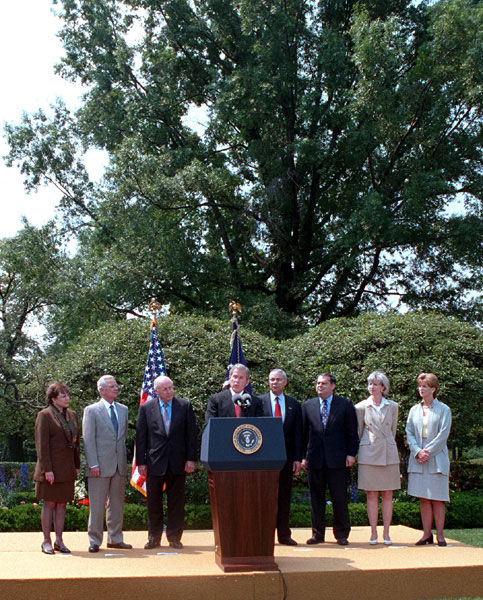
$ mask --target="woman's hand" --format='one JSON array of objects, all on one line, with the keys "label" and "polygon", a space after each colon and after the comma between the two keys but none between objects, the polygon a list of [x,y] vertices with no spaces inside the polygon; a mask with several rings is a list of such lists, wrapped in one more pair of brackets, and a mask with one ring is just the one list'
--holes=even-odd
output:
[{"label": "woman's hand", "polygon": [[52,485],[53,484],[55,479],[54,474],[53,472],[45,472],[44,475],[47,482]]},{"label": "woman's hand", "polygon": [[417,456],[417,459],[420,464],[424,464],[430,457],[430,453],[425,449],[421,449],[423,450],[420,450]]}]

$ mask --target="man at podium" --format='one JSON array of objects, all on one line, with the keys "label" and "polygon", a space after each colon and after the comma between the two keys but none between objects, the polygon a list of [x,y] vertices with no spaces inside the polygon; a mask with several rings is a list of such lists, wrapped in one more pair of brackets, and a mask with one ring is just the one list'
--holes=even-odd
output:
[{"label": "man at podium", "polygon": [[206,421],[214,417],[264,417],[262,400],[256,396],[246,393],[245,389],[248,385],[250,381],[250,373],[248,368],[240,362],[232,366],[229,373],[229,388],[215,394],[210,397],[205,415]]}]

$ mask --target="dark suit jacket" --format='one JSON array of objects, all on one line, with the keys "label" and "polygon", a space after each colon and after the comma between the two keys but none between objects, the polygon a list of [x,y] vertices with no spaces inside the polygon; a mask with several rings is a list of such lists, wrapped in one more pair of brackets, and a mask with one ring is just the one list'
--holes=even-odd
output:
[{"label": "dark suit jacket", "polygon": [[136,465],[147,465],[148,473],[158,476],[164,476],[169,468],[175,474],[183,474],[186,461],[196,461],[197,432],[194,412],[192,406],[188,400],[174,397],[172,403],[171,421],[168,435],[166,433],[158,399],[151,399],[139,407],[136,431]]},{"label": "dark suit jacket", "polygon": [[[235,411],[232,399],[231,389],[227,389],[210,397],[205,415],[206,422],[213,417],[235,417]],[[252,395],[252,400],[251,405],[244,416],[251,417],[259,417],[264,416],[262,402],[259,397]]]},{"label": "dark suit jacket", "polygon": [[[301,461],[303,452],[303,430],[302,409],[300,403],[294,398],[284,395],[286,412],[283,428],[287,458],[287,462]],[[273,417],[272,411],[272,407],[270,399],[270,392],[259,397],[263,404],[264,416]]]},{"label": "dark suit jacket", "polygon": [[358,436],[357,419],[354,406],[350,399],[334,395],[332,401],[328,419],[325,430],[323,431],[320,414],[320,403],[318,397],[307,400],[302,406],[304,429],[304,442],[305,454],[308,468],[317,469],[322,468],[324,459],[329,468],[341,468],[345,467],[346,456],[356,456],[358,448]]}]

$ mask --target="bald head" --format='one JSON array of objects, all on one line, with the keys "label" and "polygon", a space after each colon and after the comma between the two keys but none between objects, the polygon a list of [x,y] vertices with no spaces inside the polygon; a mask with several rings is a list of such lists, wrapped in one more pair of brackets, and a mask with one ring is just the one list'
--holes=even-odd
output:
[{"label": "bald head", "polygon": [[174,386],[172,380],[168,377],[163,375],[156,378],[154,382],[154,388],[156,392],[159,397],[163,402],[168,403],[173,399],[174,395]]}]

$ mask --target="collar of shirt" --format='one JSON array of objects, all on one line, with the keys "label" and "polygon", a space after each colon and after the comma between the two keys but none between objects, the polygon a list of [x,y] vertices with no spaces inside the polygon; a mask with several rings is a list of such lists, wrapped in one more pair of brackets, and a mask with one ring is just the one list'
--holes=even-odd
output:
[{"label": "collar of shirt", "polygon": [[[326,399],[327,403],[327,412],[329,413],[330,411],[331,403],[333,399],[333,395],[332,395]],[[320,397],[319,398],[319,405],[320,411],[322,410],[324,399]]]},{"label": "collar of shirt", "polygon": [[166,406],[168,416],[169,420],[171,420],[172,408],[172,401],[168,402],[170,403],[166,403],[160,398],[159,397],[159,402],[160,410],[162,411],[164,406]]},{"label": "collar of shirt", "polygon": [[371,400],[370,404],[375,407],[373,408],[380,409],[385,405],[389,405],[389,401],[384,397],[382,397],[382,399],[379,405],[380,406],[376,406],[372,400]]},{"label": "collar of shirt", "polygon": [[285,403],[285,398],[283,393],[277,396],[270,391],[271,406],[272,410],[272,415],[276,414],[275,413],[275,407],[276,403],[275,400],[278,396],[282,417],[282,420],[285,420],[285,414],[286,410]]},{"label": "collar of shirt", "polygon": [[110,411],[110,407],[113,406],[115,414],[116,414],[116,417],[119,421],[118,417],[118,413],[117,408],[115,402],[111,402],[113,403],[111,404],[101,397],[101,401],[107,410],[109,417],[111,413]]}]

